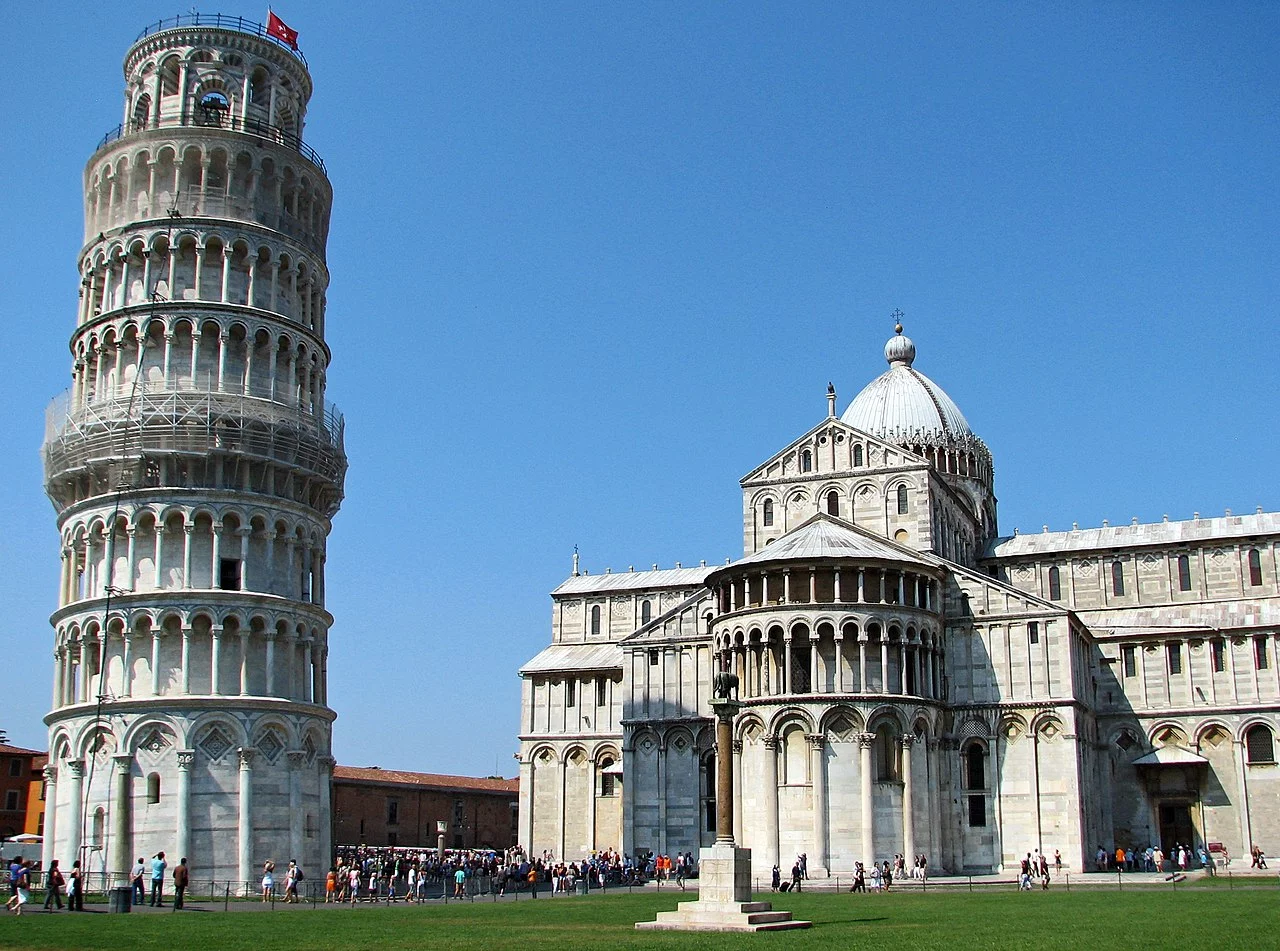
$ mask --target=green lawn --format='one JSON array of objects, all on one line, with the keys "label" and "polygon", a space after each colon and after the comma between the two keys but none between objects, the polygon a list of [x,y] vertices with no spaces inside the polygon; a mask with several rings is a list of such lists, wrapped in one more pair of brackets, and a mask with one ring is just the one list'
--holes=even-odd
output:
[{"label": "green lawn", "polygon": [[1181,948],[1204,944],[1218,951],[1275,947],[1280,928],[1280,894],[1273,890],[1181,889],[1176,891],[1078,891],[870,895],[774,895],[775,906],[815,922],[811,930],[753,936],[634,931],[633,923],[674,907],[679,897],[668,893],[525,900],[515,904],[451,903],[447,906],[223,912],[217,911],[122,915],[30,915],[0,918],[0,948],[144,951],[198,948],[210,951],[357,948],[384,951],[437,948],[458,951],[540,947],[735,949],[754,943],[772,948],[850,948],[958,951],[981,949]]}]

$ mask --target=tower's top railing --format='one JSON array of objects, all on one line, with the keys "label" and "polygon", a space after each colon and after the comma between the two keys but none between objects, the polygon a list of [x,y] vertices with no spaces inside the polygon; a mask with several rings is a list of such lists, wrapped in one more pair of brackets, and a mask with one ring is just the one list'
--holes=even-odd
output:
[{"label": "tower's top railing", "polygon": [[318,153],[298,136],[286,130],[251,117],[247,118],[229,114],[224,111],[197,110],[179,115],[161,115],[159,119],[135,120],[118,125],[103,136],[95,146],[94,153],[127,135],[165,127],[186,127],[237,132],[281,145],[297,152],[320,169],[326,171],[324,161]]},{"label": "tower's top railing", "polygon": [[291,54],[306,67],[307,61],[301,51],[268,34],[266,26],[253,20],[225,15],[192,13],[159,20],[143,29],[134,42],[136,43],[151,35],[165,30],[189,27],[208,27],[231,30],[256,36],[272,43]]}]

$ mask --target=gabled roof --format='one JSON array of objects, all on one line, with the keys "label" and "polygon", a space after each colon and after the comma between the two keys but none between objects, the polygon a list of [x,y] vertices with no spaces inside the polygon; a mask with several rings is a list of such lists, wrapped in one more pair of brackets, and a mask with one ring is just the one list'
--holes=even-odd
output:
[{"label": "gabled roof", "polygon": [[939,560],[873,534],[855,525],[825,513],[818,513],[758,551],[733,563],[732,567],[781,561],[845,558],[856,558],[908,562],[935,568],[940,564]]},{"label": "gabled roof", "polygon": [[684,588],[700,586],[708,574],[715,570],[715,566],[702,565],[697,567],[609,573],[598,575],[579,575],[569,577],[551,592],[552,596],[660,588]]},{"label": "gabled roof", "polygon": [[43,751],[39,751],[13,746],[6,744],[0,744],[0,755],[23,756],[42,756],[46,755]]},{"label": "gabled roof", "polygon": [[[900,461],[886,461],[885,465],[923,466],[928,464],[926,460],[905,448],[881,439],[836,417],[827,417],[747,473],[739,482],[744,485],[768,477],[768,470],[782,458],[794,451],[803,444],[808,444],[815,435],[824,430],[839,430],[867,443],[877,445],[886,455],[901,456]],[[786,481],[817,480],[828,478],[834,474],[832,470],[815,471],[805,473],[796,472],[787,474]],[[839,469],[835,471],[847,474],[849,470]]]},{"label": "gabled roof", "polygon": [[1134,760],[1131,765],[1140,766],[1194,765],[1196,766],[1207,765],[1209,761],[1204,757],[1179,747],[1172,746],[1159,748]]},{"label": "gabled roof", "polygon": [[989,543],[985,557],[1006,558],[1029,557],[1041,554],[1053,554],[1151,546],[1169,546],[1210,544],[1219,540],[1225,543],[1253,536],[1266,536],[1280,534],[1280,512],[1260,512],[1245,515],[1121,525],[1056,532],[1036,532],[996,538]]}]

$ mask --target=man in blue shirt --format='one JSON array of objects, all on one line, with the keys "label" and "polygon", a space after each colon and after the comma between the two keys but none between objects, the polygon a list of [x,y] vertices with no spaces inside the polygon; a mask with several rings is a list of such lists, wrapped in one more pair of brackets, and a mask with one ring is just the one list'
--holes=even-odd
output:
[{"label": "man in blue shirt", "polygon": [[149,906],[162,907],[162,891],[164,875],[167,864],[165,860],[165,853],[161,850],[151,861],[151,894]]}]

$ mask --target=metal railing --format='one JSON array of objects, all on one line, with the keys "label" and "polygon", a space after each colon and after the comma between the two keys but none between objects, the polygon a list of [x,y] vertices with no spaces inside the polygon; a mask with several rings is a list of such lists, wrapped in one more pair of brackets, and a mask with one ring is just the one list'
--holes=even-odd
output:
[{"label": "metal railing", "polygon": [[334,404],[326,402],[323,413],[317,414],[304,405],[239,394],[180,391],[143,384],[132,399],[123,396],[92,402],[72,412],[69,390],[56,397],[46,410],[46,434],[42,450],[47,478],[102,460],[136,457],[149,452],[206,454],[216,451],[245,453],[301,467],[339,484],[346,471],[343,416]]},{"label": "metal railing", "polygon": [[180,114],[163,114],[143,120],[133,120],[119,125],[105,134],[94,147],[96,152],[128,135],[166,127],[185,127],[234,132],[252,136],[292,149],[325,172],[325,165],[320,155],[299,136],[287,130],[256,118],[236,115],[227,110],[205,108],[192,101],[189,111],[185,110]]},{"label": "metal railing", "polygon": [[231,30],[256,36],[269,41],[292,55],[306,66],[307,61],[301,51],[268,34],[265,25],[242,17],[217,14],[205,14],[193,13],[162,19],[144,28],[133,42],[137,43],[153,34],[167,30],[188,27],[208,27]]}]

